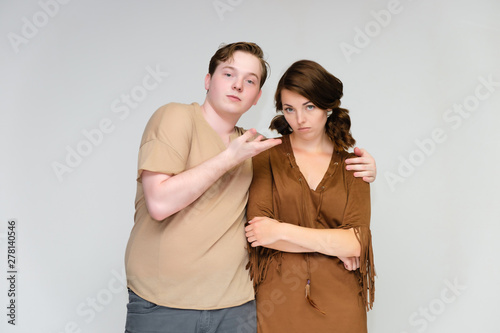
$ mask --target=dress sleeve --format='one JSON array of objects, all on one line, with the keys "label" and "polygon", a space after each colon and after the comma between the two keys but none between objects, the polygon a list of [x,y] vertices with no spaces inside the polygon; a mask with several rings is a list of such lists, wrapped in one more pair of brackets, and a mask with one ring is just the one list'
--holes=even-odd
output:
[{"label": "dress sleeve", "polygon": [[253,177],[249,192],[249,196],[247,210],[247,214],[248,220],[258,216],[262,216],[274,218],[273,199],[272,191],[273,185],[273,180],[270,160],[269,151],[264,151],[252,159],[253,165]]},{"label": "dress sleeve", "polygon": [[372,240],[370,228],[370,216],[371,212],[370,199],[370,185],[359,178],[355,178],[350,172],[346,174],[347,196],[347,203],[342,224],[339,228],[346,229],[353,229],[358,240],[361,246],[360,263],[360,268],[357,272],[361,289],[362,297],[367,310],[371,309],[373,305],[375,288],[374,285],[375,272],[372,245]]},{"label": "dress sleeve", "polygon": [[[247,209],[247,216],[248,220],[258,216],[265,216],[275,219],[273,203],[273,181],[272,170],[270,160],[270,153],[268,149],[253,158],[253,179],[250,187],[248,204]],[[278,254],[278,251],[264,247],[252,247],[248,242],[247,247],[249,255],[249,261],[246,267],[249,271],[250,276],[253,282],[256,293],[260,283],[265,280],[268,266],[274,256]]]}]

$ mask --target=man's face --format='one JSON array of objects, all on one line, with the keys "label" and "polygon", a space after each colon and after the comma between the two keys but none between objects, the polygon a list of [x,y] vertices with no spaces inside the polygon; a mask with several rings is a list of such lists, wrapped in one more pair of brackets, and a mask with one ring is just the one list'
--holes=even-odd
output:
[{"label": "man's face", "polygon": [[207,100],[217,113],[229,113],[239,117],[248,110],[251,106],[256,104],[261,94],[260,86],[261,74],[261,65],[258,58],[246,52],[240,51],[236,51],[231,59],[218,65],[212,76],[208,73],[205,79],[205,88],[207,91]]}]

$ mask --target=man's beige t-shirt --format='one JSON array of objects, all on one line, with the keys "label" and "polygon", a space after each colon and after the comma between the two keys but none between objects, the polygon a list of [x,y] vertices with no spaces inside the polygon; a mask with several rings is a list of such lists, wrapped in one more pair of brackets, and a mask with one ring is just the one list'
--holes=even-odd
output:
[{"label": "man's beige t-shirt", "polygon": [[[149,215],[144,198],[141,181],[141,174],[143,170],[175,175],[193,167],[213,157],[226,149],[220,137],[204,119],[199,105],[195,103],[191,105],[172,103],[159,108],[151,118],[144,132],[139,153],[135,221],[126,250],[126,269],[129,288],[143,298],[158,305],[187,309],[216,309],[241,305],[254,299],[253,287],[245,267],[248,261],[244,228],[246,220],[245,211],[252,174],[251,158],[231,170],[216,182],[200,197],[186,208],[162,221],[156,221]],[[231,140],[243,134],[243,129],[236,127]]]}]

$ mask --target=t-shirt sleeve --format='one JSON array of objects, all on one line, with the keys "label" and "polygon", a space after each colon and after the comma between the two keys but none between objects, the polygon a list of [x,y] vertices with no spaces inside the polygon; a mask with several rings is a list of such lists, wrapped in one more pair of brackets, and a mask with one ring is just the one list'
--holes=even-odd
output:
[{"label": "t-shirt sleeve", "polygon": [[146,126],[142,139],[139,151],[137,179],[140,183],[143,170],[174,175],[179,173],[185,170],[190,148],[190,144],[193,130],[193,123],[188,105],[177,104],[171,103],[160,108],[154,113]]}]

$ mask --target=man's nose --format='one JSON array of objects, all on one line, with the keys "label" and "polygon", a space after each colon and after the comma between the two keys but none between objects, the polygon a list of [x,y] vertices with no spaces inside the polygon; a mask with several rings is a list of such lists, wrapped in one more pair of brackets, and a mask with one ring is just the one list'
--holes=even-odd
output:
[{"label": "man's nose", "polygon": [[233,85],[233,89],[238,90],[236,91],[241,91],[243,86],[242,81],[243,80],[237,79],[236,79]]}]

